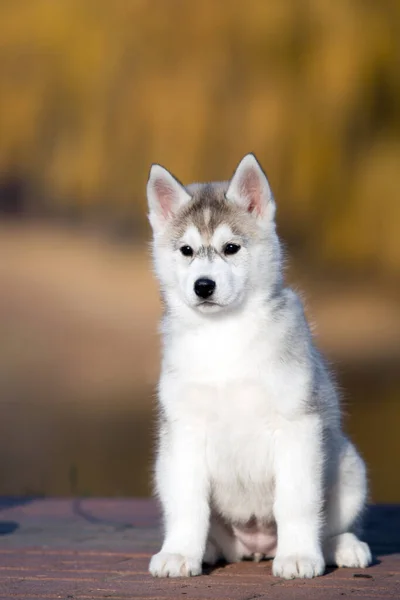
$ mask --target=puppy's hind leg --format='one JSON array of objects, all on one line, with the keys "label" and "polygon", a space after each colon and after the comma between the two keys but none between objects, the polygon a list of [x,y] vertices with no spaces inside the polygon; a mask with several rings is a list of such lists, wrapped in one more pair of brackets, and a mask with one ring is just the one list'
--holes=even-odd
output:
[{"label": "puppy's hind leg", "polygon": [[204,555],[203,559],[203,563],[213,566],[220,560],[223,558],[222,553],[214,541],[208,538]]},{"label": "puppy's hind leg", "polygon": [[229,563],[239,562],[244,558],[249,556],[249,552],[240,541],[235,536],[231,528],[222,521],[219,517],[213,516],[210,522],[210,529],[204,561],[209,564],[215,564],[218,560],[223,559]]},{"label": "puppy's hind leg", "polygon": [[366,472],[364,463],[354,447],[349,441],[345,440],[339,461],[336,483],[330,493],[327,504],[324,550],[324,557],[327,565],[336,565],[340,567],[367,567],[372,561],[371,553],[368,545],[360,540],[357,536],[363,511],[365,507],[367,492]]}]

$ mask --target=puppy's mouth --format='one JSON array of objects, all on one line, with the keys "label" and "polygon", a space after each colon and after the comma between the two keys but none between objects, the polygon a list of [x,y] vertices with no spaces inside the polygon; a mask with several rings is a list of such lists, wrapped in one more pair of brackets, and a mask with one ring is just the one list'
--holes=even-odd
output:
[{"label": "puppy's mouth", "polygon": [[218,303],[211,300],[204,300],[197,303],[197,306],[220,306]]},{"label": "puppy's mouth", "polygon": [[196,304],[196,308],[206,312],[211,312],[216,311],[222,308],[222,305],[214,301],[210,300],[206,300],[199,302]]}]

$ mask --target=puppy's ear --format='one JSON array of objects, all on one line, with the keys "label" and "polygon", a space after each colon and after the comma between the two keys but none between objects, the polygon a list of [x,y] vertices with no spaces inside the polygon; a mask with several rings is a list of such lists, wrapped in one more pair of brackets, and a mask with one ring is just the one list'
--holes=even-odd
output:
[{"label": "puppy's ear", "polygon": [[273,220],[275,213],[275,204],[272,192],[265,174],[257,160],[253,154],[247,154],[240,162],[230,182],[226,197],[228,201],[234,202],[244,208],[251,213],[257,218],[266,221]]},{"label": "puppy's ear", "polygon": [[155,231],[161,229],[172,216],[187,202],[191,199],[191,197],[180,182],[167,170],[158,164],[153,164],[150,170],[147,186],[147,195],[149,210],[149,219],[152,226]]}]

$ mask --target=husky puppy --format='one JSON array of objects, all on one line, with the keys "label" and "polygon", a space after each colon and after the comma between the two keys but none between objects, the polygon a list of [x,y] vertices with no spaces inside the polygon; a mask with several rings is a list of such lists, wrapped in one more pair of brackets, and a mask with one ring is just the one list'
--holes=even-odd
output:
[{"label": "husky puppy", "polygon": [[275,203],[267,178],[253,154],[244,156],[229,182],[183,185],[159,164],[151,167],[147,188],[150,222],[154,233],[153,258],[165,308],[162,324],[163,354],[159,391],[160,417],[159,440],[155,472],[156,489],[164,511],[165,536],[161,551],[152,557],[149,568],[154,577],[194,576],[202,573],[202,563],[213,564],[222,558],[231,563],[247,558],[273,558],[273,574],[288,579],[321,576],[326,564],[347,567],[366,567],[372,561],[369,547],[356,536],[366,500],[367,489],[365,465],[351,442],[343,435],[337,392],[325,364],[314,345],[299,297],[283,283],[281,249],[275,226]]}]

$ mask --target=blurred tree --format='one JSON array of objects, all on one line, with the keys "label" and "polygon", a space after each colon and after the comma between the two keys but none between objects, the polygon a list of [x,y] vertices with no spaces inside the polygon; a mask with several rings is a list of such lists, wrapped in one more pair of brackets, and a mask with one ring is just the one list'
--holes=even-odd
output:
[{"label": "blurred tree", "polygon": [[144,187],[150,162],[163,163],[185,181],[229,177],[236,163],[247,151],[254,151],[265,166],[279,200],[281,230],[285,238],[307,257],[309,264],[345,264],[394,273],[400,268],[399,220],[400,98],[400,3],[395,1],[327,0],[253,0],[244,6],[242,2],[169,0],[1,0],[0,9],[0,171],[5,175],[16,172],[29,183],[28,188],[40,209],[62,214],[78,210],[82,215],[145,223]]}]

